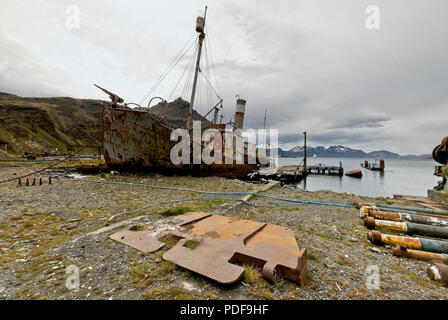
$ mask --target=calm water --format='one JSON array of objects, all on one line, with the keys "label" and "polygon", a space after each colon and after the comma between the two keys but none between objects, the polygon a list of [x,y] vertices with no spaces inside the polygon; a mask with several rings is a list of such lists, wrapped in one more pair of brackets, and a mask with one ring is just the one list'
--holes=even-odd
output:
[{"label": "calm water", "polygon": [[[360,164],[367,160],[371,163],[376,159],[344,158],[307,158],[308,165],[316,165],[320,164],[331,166],[338,166],[341,160],[345,172],[356,169],[361,169],[363,174],[362,179],[347,177],[308,175],[306,182],[306,190],[310,191],[325,190],[329,190],[337,192],[346,192],[359,195],[378,197],[391,197],[395,194],[423,196],[427,196],[427,189],[433,188],[437,183],[438,178],[433,175],[434,167],[437,163],[432,160],[411,160],[389,159],[385,159],[385,169],[384,173],[369,170],[361,168]],[[295,158],[279,158],[279,166],[297,164],[302,160]],[[299,187],[303,188],[304,184],[300,182]]]}]

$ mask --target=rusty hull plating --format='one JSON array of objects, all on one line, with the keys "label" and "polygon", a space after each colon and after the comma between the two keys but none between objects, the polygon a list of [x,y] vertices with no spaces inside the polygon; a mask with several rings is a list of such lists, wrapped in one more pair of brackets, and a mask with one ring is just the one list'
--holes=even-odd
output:
[{"label": "rusty hull plating", "polygon": [[177,142],[170,141],[170,137],[172,129],[165,125],[148,112],[133,109],[104,107],[101,114],[102,124],[102,139],[105,161],[110,168],[125,169],[146,169],[168,174],[186,174],[204,176],[210,175],[214,176],[231,177],[245,177],[250,173],[257,170],[259,166],[255,164],[212,164],[208,165],[204,164],[174,165],[170,159],[170,153],[171,149]]},{"label": "rusty hull plating", "polygon": [[[200,212],[194,212],[178,216],[169,221],[161,222],[146,226],[140,231],[131,231],[132,227],[120,231],[110,236],[111,239],[124,243],[144,252],[153,252],[163,247],[164,243],[157,240],[171,234],[179,239],[178,243],[163,255],[164,259],[223,284],[230,284],[239,280],[244,272],[243,264],[251,265],[261,269],[264,278],[273,281],[276,274],[301,284],[305,280],[306,270],[306,249],[299,249],[293,232],[289,229],[276,225],[246,220],[241,220],[228,217]],[[199,244],[194,248],[189,248],[186,244],[190,239]]]}]

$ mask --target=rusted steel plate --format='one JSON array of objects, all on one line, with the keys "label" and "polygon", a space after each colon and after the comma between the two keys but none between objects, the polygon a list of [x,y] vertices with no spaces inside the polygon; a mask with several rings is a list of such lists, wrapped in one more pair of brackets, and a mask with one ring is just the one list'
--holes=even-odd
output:
[{"label": "rusted steel plate", "polygon": [[153,237],[151,231],[146,230],[138,232],[130,230],[130,227],[120,231],[110,236],[110,239],[120,242],[124,243],[132,247],[145,253],[153,252],[161,248],[166,244],[157,240],[157,238]]},{"label": "rusted steel plate", "polygon": [[174,218],[167,222],[156,223],[151,225],[141,226],[137,225],[128,227],[118,232],[111,235],[110,239],[126,244],[145,253],[153,252],[162,248],[166,244],[157,239],[164,236],[167,232],[176,230],[184,225],[211,215],[201,212],[191,213],[183,215],[183,217]]},{"label": "rusted steel plate", "polygon": [[[246,220],[241,220],[223,216],[203,213],[189,213],[172,219],[147,226],[141,231],[136,231],[134,236],[130,238],[120,238],[123,234],[127,235],[131,231],[127,228],[111,236],[112,239],[128,244],[140,250],[140,248],[157,250],[164,246],[157,239],[165,235],[170,234],[180,238],[179,242],[163,255],[164,259],[221,283],[226,284],[234,283],[242,277],[244,270],[241,264],[249,264],[261,269],[263,277],[273,281],[275,274],[297,282],[302,283],[306,273],[306,249],[299,249],[293,231],[280,226]],[[187,240],[196,240],[197,246],[192,249],[186,246]]]}]

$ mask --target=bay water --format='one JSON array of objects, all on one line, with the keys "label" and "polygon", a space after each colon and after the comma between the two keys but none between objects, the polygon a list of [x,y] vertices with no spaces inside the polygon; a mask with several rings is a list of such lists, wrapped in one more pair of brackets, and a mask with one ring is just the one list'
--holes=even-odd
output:
[{"label": "bay water", "polygon": [[[352,170],[360,169],[364,175],[361,179],[345,176],[340,177],[336,176],[312,175],[307,176],[305,190],[311,191],[326,190],[330,190],[336,192],[346,192],[358,195],[377,197],[391,197],[395,194],[403,195],[426,196],[428,189],[432,189],[440,178],[434,176],[434,167],[439,164],[431,159],[417,159],[413,160],[405,159],[385,159],[385,168],[384,172],[368,170],[361,167],[361,163],[367,160],[371,163],[375,163],[375,159],[353,158],[307,158],[307,165],[317,165],[338,166],[341,161],[345,172]],[[296,165],[300,163],[303,158],[279,158],[278,166],[292,165]],[[298,182],[298,187],[304,188],[304,181]]]}]

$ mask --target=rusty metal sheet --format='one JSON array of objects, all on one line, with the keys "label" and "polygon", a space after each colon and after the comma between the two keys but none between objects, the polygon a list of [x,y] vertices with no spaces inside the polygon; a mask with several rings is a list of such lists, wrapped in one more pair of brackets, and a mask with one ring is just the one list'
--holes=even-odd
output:
[{"label": "rusty metal sheet", "polygon": [[137,232],[130,230],[132,228],[127,228],[120,231],[110,236],[110,239],[120,242],[124,243],[132,247],[145,253],[153,252],[161,248],[165,245],[164,243],[159,241],[151,235],[152,231],[145,230]]},{"label": "rusty metal sheet", "polygon": [[[196,212],[178,216],[170,220],[160,221],[144,227],[143,231],[132,231],[128,228],[114,234],[110,238],[129,245],[145,252],[152,252],[162,248],[164,244],[157,240],[168,234],[174,235],[180,239],[178,243],[164,254],[163,258],[180,266],[224,284],[234,283],[242,277],[244,269],[241,265],[248,264],[262,269],[262,274],[266,279],[273,280],[276,274],[302,284],[306,273],[306,249],[299,249],[293,232],[289,229],[280,226],[258,222]],[[197,246],[193,249],[186,246],[187,241],[195,239]],[[129,232],[134,232],[133,236],[129,237]]]},{"label": "rusty metal sheet", "polygon": [[[167,234],[167,231],[173,231],[185,224],[187,224],[211,215],[201,212],[187,213],[181,217],[174,218],[166,223],[162,222],[144,226],[140,226],[136,225],[128,227],[118,232],[111,235],[110,239],[126,244],[145,253],[153,252],[162,248],[166,244],[157,240]],[[140,228],[134,230],[132,229],[137,227],[137,226]]]}]

